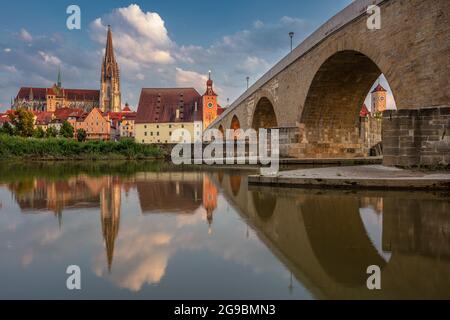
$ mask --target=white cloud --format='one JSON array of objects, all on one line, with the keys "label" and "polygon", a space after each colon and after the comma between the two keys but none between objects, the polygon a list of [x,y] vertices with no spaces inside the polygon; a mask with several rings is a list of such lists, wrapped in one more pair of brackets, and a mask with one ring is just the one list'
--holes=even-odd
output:
[{"label": "white cloud", "polygon": [[6,65],[0,65],[0,69],[2,69],[6,71],[6,72],[13,73],[17,73],[18,71],[15,66],[11,65],[12,66]]},{"label": "white cloud", "polygon": [[193,71],[187,71],[177,67],[176,70],[175,78],[176,82],[177,85],[183,87],[192,87],[196,88],[199,93],[203,93],[203,92],[205,88],[205,84],[208,79],[207,76],[201,74]]},{"label": "white cloud", "polygon": [[61,60],[57,57],[53,55],[46,53],[42,51],[39,51],[38,53],[42,59],[43,59],[45,63],[51,64],[56,66],[61,64]]},{"label": "white cloud", "polygon": [[8,53],[12,51],[11,48],[6,48],[5,47],[4,52]]},{"label": "white cloud", "polygon": [[23,29],[22,28],[19,35],[21,40],[22,39],[25,42],[29,42],[33,41],[33,37],[31,35],[27,30]]},{"label": "white cloud", "polygon": [[138,64],[147,66],[153,64],[169,64],[174,62],[174,58],[171,53],[171,49],[173,44],[168,35],[168,32],[162,19],[157,13],[149,12],[143,12],[138,5],[133,4],[129,6],[113,10],[113,12],[100,18],[95,19],[91,24],[92,38],[101,45],[104,46],[106,40],[107,24],[112,25],[113,31],[113,41],[119,62],[126,61],[132,61]]},{"label": "white cloud", "polygon": [[259,72],[262,70],[266,70],[270,68],[270,64],[266,61],[264,59],[253,56],[248,56],[245,60],[245,61],[241,63],[237,66],[236,71],[241,73],[244,74],[254,74]]}]

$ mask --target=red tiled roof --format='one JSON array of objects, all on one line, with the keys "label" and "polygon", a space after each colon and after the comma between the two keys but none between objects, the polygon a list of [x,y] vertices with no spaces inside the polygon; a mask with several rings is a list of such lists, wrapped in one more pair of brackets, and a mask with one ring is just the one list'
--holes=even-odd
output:
[{"label": "red tiled roof", "polygon": [[[86,100],[90,101],[94,100],[99,101],[100,92],[99,90],[77,89],[66,89],[62,88],[65,97],[70,100],[74,100],[81,101]],[[32,90],[34,100],[45,100],[48,93],[53,95],[57,94],[53,91],[53,88],[43,88],[25,87],[21,87],[18,93],[17,98],[21,100],[23,99],[28,100],[30,96],[30,91]]]},{"label": "red tiled roof", "polygon": [[121,111],[123,112],[108,112],[107,114],[111,120],[116,120],[129,119],[131,120],[136,118],[137,113],[135,112],[125,112]]},{"label": "red tiled roof", "polygon": [[0,117],[0,124],[3,124],[7,122],[10,122],[10,119],[7,114],[1,114]]},{"label": "red tiled roof", "polygon": [[64,89],[63,88],[65,97],[70,100],[74,100],[81,101],[86,100],[91,101],[91,100],[95,101],[99,101],[100,91],[98,90],[76,89]]},{"label": "red tiled roof", "polygon": [[360,117],[365,117],[369,115],[370,115],[370,113],[366,105],[364,103],[360,112]]},{"label": "red tiled roof", "polygon": [[219,116],[226,110],[220,106],[218,106],[217,111],[217,115]]},{"label": "red tiled roof", "polygon": [[46,88],[37,88],[25,87],[21,87],[19,91],[17,97],[17,99],[24,100],[22,99],[28,100],[30,96],[30,91],[32,91],[33,97],[36,100],[46,100],[46,93],[48,89]]},{"label": "red tiled roof", "polygon": [[47,124],[51,122],[53,114],[52,112],[39,112],[35,114],[36,116],[36,124]]},{"label": "red tiled roof", "polygon": [[388,92],[380,85],[382,84],[378,84],[376,88],[372,91],[372,93],[379,92]]},{"label": "red tiled roof", "polygon": [[61,109],[56,109],[56,111],[54,113],[55,119],[57,119],[63,121],[67,120],[69,117],[73,117],[77,118],[82,116],[84,112],[84,110],[76,108],[59,108]]},{"label": "red tiled roof", "polygon": [[127,104],[123,109],[122,112],[131,112],[131,110]]},{"label": "red tiled roof", "polygon": [[124,114],[122,118],[124,119],[131,120],[135,120],[137,116],[137,112],[129,112],[125,114]]},{"label": "red tiled roof", "polygon": [[[195,120],[200,120],[202,117],[202,100],[200,94],[193,88],[142,88],[136,119],[136,123],[157,123],[180,122],[192,122]],[[176,110],[183,104],[183,117],[179,119],[176,119]],[[197,102],[197,112],[195,112],[195,105]]]}]

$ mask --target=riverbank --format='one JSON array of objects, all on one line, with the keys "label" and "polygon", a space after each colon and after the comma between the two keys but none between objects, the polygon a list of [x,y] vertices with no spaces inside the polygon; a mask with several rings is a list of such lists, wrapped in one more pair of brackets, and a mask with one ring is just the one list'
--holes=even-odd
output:
[{"label": "riverbank", "polygon": [[394,189],[437,189],[450,190],[450,173],[446,172],[428,172],[416,170],[408,170],[392,167],[387,167],[380,165],[366,165],[362,166],[330,167],[284,171],[274,175],[257,175],[249,176],[248,180],[250,184],[279,186],[290,187],[299,187],[342,188]]},{"label": "riverbank", "polygon": [[42,139],[32,138],[25,138],[14,136],[0,135],[0,157],[4,160],[102,160],[131,160],[154,159],[163,159],[165,156],[165,152],[159,148],[151,145],[138,144],[129,139],[122,140],[118,142],[108,141],[95,141],[79,142],[73,139],[55,138]]}]

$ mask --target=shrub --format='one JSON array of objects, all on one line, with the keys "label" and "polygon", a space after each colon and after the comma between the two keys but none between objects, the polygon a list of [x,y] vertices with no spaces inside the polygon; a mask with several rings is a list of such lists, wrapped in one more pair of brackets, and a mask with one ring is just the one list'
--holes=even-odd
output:
[{"label": "shrub", "polygon": [[56,137],[58,134],[58,132],[56,128],[52,127],[48,127],[46,131],[46,137],[49,138]]},{"label": "shrub", "polygon": [[107,141],[95,141],[81,142],[72,139],[54,138],[41,139],[35,138],[25,138],[0,134],[0,154],[3,158],[14,157],[21,157],[31,159],[131,159],[154,158],[160,158],[164,155],[161,150],[153,146],[136,144],[133,140],[124,140],[119,142]]},{"label": "shrub", "polygon": [[67,121],[64,121],[60,130],[60,135],[65,138],[73,138],[74,136],[74,129],[72,125]]},{"label": "shrub", "polygon": [[86,141],[87,135],[86,131],[83,129],[78,129],[77,132],[77,139],[79,142],[83,142]]}]

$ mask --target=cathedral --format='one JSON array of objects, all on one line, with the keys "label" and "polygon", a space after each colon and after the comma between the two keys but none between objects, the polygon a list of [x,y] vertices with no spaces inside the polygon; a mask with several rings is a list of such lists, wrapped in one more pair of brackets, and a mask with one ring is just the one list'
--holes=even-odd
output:
[{"label": "cathedral", "polygon": [[102,64],[101,75],[100,100],[100,109],[104,112],[121,112],[121,101],[120,78],[120,74],[118,64],[116,61],[114,53],[112,35],[111,27],[108,26],[107,40],[105,54],[104,59]]},{"label": "cathedral", "polygon": [[11,103],[11,108],[14,109],[24,108],[31,111],[40,112],[54,112],[58,109],[63,108],[77,108],[89,111],[95,108],[100,108],[102,112],[121,112],[121,106],[120,76],[118,64],[115,58],[113,46],[113,39],[111,27],[108,25],[106,48],[104,57],[101,68],[101,77],[100,90],[73,89],[63,88],[61,73],[59,70],[57,82],[51,88],[25,87],[21,87],[15,99]]}]

